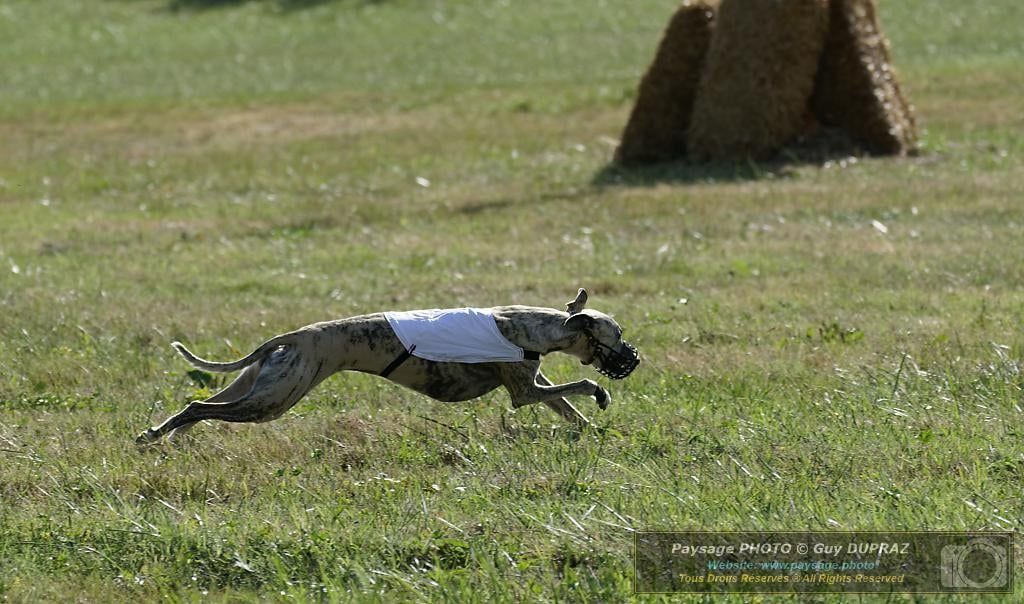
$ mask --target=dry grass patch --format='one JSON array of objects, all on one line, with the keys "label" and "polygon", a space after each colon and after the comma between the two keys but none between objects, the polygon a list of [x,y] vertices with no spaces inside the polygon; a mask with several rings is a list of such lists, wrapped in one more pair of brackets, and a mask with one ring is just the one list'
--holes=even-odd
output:
[{"label": "dry grass patch", "polygon": [[26,124],[0,123],[0,136],[6,136],[11,144],[0,145],[0,153],[7,153],[10,159],[44,158],[56,149],[85,151],[92,155],[98,152],[131,160],[145,160],[165,155],[192,154],[276,146],[317,139],[336,139],[343,141],[369,135],[380,135],[406,130],[429,130],[435,128],[440,117],[437,110],[352,113],[322,105],[308,104],[289,104],[199,111],[174,110],[145,114],[138,113],[93,119],[77,118],[72,121],[43,121]]}]

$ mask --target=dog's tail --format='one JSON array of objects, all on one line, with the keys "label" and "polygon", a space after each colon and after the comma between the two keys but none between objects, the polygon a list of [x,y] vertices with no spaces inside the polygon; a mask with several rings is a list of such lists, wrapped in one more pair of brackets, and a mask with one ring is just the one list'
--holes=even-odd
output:
[{"label": "dog's tail", "polygon": [[292,334],[283,334],[265,342],[244,358],[229,362],[217,362],[206,360],[196,356],[180,342],[176,341],[172,342],[172,346],[191,364],[200,369],[213,372],[232,372],[237,371],[252,364],[263,357],[270,351],[278,347],[289,344],[292,339]]}]

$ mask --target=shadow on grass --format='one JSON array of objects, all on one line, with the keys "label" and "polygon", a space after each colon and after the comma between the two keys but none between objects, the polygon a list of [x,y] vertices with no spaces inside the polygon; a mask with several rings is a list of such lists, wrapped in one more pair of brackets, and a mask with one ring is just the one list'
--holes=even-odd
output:
[{"label": "shadow on grass", "polygon": [[455,208],[456,212],[467,215],[475,215],[481,213],[518,207],[525,205],[535,206],[543,204],[560,202],[585,197],[588,193],[588,189],[571,189],[566,191],[542,193],[525,198],[505,197],[468,203]]},{"label": "shadow on grass", "polygon": [[297,11],[331,3],[341,3],[362,6],[385,3],[389,0],[168,0],[167,9],[173,12],[180,11],[200,11],[233,7],[253,3],[259,3],[268,5],[282,12]]},{"label": "shadow on grass", "polygon": [[752,181],[767,178],[776,178],[790,176],[789,165],[783,163],[731,162],[701,163],[684,160],[680,161],[635,165],[610,164],[601,169],[593,178],[591,184],[598,187],[619,186],[655,186],[661,184],[707,184],[723,182]]},{"label": "shadow on grass", "polygon": [[654,186],[660,184],[706,184],[720,182],[736,182],[786,178],[793,176],[795,168],[807,166],[823,166],[830,162],[868,155],[867,151],[839,131],[826,130],[811,139],[793,144],[783,149],[771,159],[758,161],[752,159],[714,162],[701,162],[684,159],[659,163],[627,165],[612,163],[601,169],[593,178],[591,184],[596,187],[619,186]]},{"label": "shadow on grass", "polygon": [[706,184],[771,180],[779,180],[794,177],[798,167],[821,167],[833,162],[839,163],[854,157],[860,158],[868,155],[864,149],[850,142],[848,137],[829,134],[786,147],[773,158],[764,161],[746,160],[722,162],[699,162],[687,160],[635,165],[609,164],[596,173],[588,186],[561,191],[546,192],[525,197],[502,197],[471,202],[453,208],[455,212],[468,215],[562,202],[585,197],[600,189],[619,186],[636,187],[664,184]]}]

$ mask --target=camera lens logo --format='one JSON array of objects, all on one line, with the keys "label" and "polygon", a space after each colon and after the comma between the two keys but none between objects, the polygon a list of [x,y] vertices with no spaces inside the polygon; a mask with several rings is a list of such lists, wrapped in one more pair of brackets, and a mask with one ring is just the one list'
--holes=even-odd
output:
[{"label": "camera lens logo", "polygon": [[1007,544],[996,542],[983,538],[973,538],[965,545],[948,545],[941,549],[941,581],[943,588],[987,590],[1005,588],[1008,581],[1008,559]]}]

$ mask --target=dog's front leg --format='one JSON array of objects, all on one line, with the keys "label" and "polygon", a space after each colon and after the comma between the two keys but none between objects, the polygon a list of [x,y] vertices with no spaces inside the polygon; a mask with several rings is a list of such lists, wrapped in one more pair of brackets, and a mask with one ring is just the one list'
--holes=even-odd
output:
[{"label": "dog's front leg", "polygon": [[576,395],[593,396],[603,409],[610,398],[606,390],[591,380],[586,379],[561,385],[553,385],[545,378],[543,383],[539,383],[539,362],[505,363],[501,370],[502,383],[511,395],[513,409],[540,402],[559,404],[564,397]]},{"label": "dog's front leg", "polygon": [[[544,401],[544,404],[559,414],[565,419],[579,428],[583,428],[590,425],[590,421],[583,415],[565,398],[562,397],[555,400]],[[542,373],[538,372],[535,380],[540,384],[546,386],[550,386],[554,384]]]}]

